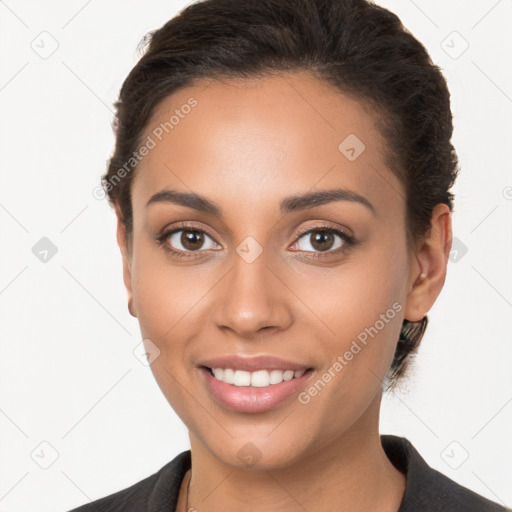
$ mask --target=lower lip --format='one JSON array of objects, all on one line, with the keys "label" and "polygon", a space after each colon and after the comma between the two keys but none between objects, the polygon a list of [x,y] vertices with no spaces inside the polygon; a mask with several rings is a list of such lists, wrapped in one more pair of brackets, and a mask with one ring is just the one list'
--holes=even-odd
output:
[{"label": "lower lip", "polygon": [[300,377],[265,387],[239,386],[228,384],[215,378],[206,367],[201,367],[200,372],[210,392],[217,400],[222,405],[227,408],[238,412],[251,413],[263,412],[272,409],[294,395],[301,389],[312,374],[312,370],[308,370]]}]

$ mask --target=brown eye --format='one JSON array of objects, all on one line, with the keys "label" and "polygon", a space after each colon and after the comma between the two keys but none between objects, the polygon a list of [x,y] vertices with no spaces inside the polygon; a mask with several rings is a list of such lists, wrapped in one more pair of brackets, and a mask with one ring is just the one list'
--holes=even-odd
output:
[{"label": "brown eye", "polygon": [[314,230],[310,230],[302,235],[297,242],[298,248],[299,250],[309,252],[315,251],[324,252],[337,249],[347,242],[347,236],[343,233],[335,230],[318,229]]},{"label": "brown eye", "polygon": [[[180,251],[197,251],[203,249],[213,249],[217,248],[217,244],[204,232],[200,230],[190,229],[180,229],[167,234],[166,237],[167,242],[173,250]],[[207,247],[203,247],[206,243]]]},{"label": "brown eye", "polygon": [[200,249],[204,242],[204,237],[202,233],[198,231],[183,231],[180,238],[180,242],[185,249],[190,250],[195,250]]},{"label": "brown eye", "polygon": [[332,233],[321,231],[310,234],[310,239],[312,247],[316,250],[321,251],[332,249],[335,242],[335,237]]}]

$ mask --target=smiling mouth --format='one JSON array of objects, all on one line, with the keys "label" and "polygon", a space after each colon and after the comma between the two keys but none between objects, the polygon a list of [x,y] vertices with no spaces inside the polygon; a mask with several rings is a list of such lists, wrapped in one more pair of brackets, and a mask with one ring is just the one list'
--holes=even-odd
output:
[{"label": "smiling mouth", "polygon": [[268,370],[262,369],[255,371],[236,370],[231,368],[210,368],[206,366],[201,367],[205,369],[216,379],[227,384],[239,387],[266,387],[271,386],[302,377],[303,375],[312,371],[312,368],[306,368],[298,370]]}]

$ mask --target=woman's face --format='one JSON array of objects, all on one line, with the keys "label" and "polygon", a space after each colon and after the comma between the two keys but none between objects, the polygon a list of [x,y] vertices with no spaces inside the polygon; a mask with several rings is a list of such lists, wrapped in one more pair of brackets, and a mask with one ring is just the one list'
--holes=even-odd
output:
[{"label": "woman's face", "polygon": [[[376,430],[382,383],[392,360],[409,296],[418,268],[406,247],[406,216],[403,185],[384,164],[386,146],[375,126],[377,119],[362,103],[352,100],[303,72],[254,80],[203,83],[178,91],[160,104],[143,136],[148,147],[132,184],[133,248],[125,261],[125,281],[150,359],[152,371],[164,395],[191,432],[218,460],[241,467],[248,452],[257,468],[283,467],[314,453],[342,438]],[[237,387],[216,380],[203,366],[205,361],[226,356],[272,356],[286,361],[285,366],[310,369],[297,381],[258,387]],[[155,196],[163,191],[200,195],[219,209],[207,207],[205,201],[172,202],[172,194]],[[335,191],[331,196],[303,201],[294,198],[322,192]],[[259,369],[273,369],[270,361],[261,363]],[[237,362],[219,366],[236,369]]]}]

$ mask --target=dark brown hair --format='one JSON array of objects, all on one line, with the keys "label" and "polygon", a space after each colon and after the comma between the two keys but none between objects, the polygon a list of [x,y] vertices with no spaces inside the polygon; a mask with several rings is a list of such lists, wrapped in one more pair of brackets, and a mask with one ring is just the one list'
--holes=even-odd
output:
[{"label": "dark brown hair", "polygon": [[[407,241],[417,241],[428,232],[433,207],[443,202],[453,209],[451,189],[458,171],[458,161],[451,139],[453,129],[449,90],[439,67],[433,64],[425,48],[407,31],[394,13],[364,0],[204,0],[190,5],[160,28],[148,34],[144,40],[145,52],[123,83],[116,106],[115,130],[116,144],[102,183],[111,205],[116,207],[126,228],[128,243],[131,248],[132,226],[131,185],[136,168],[136,159],[132,158],[142,143],[142,135],[158,104],[169,95],[202,79],[255,78],[271,73],[307,71],[344,93],[373,107],[380,132],[387,144],[386,164],[400,179],[404,186],[407,211]],[[403,334],[398,344],[390,372],[392,385],[403,375],[410,355],[417,350],[427,323],[426,319],[414,330],[405,320]]]}]

